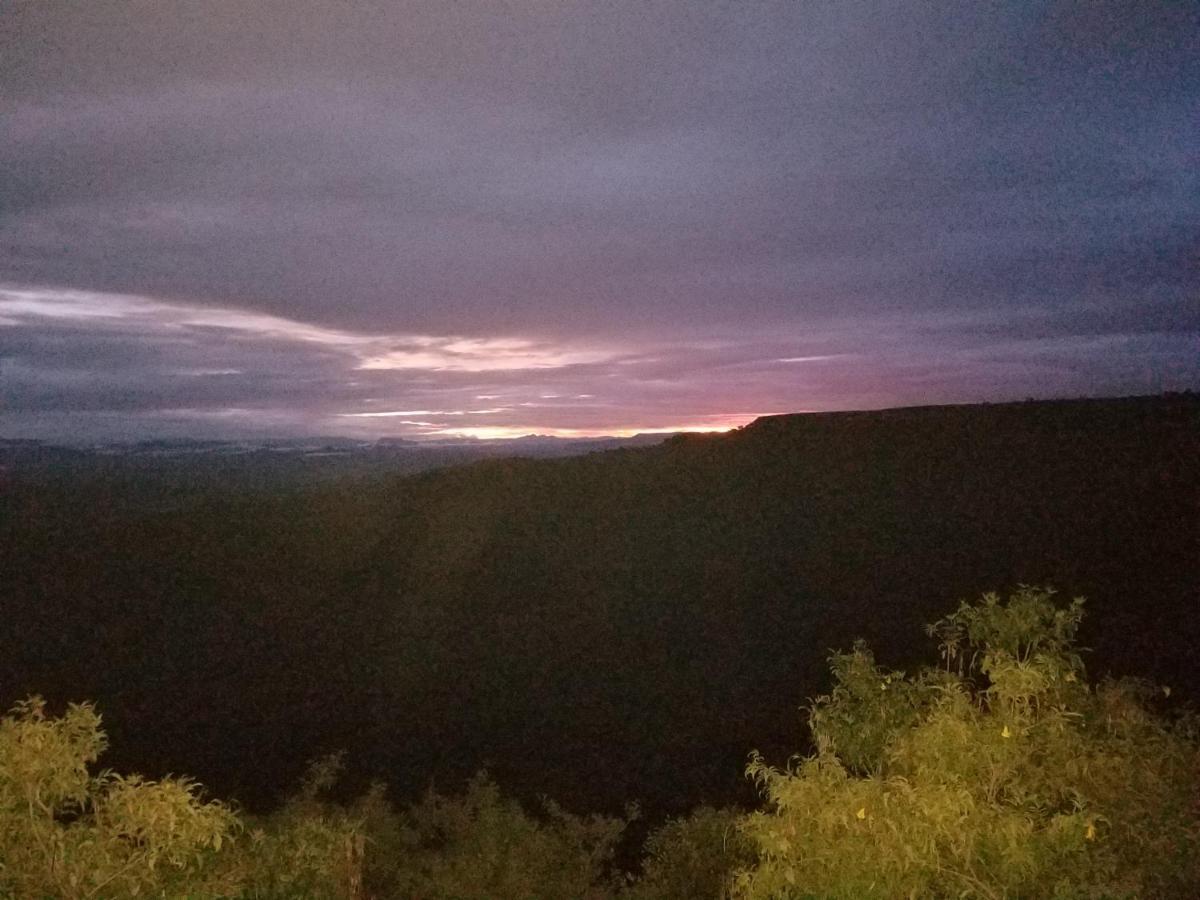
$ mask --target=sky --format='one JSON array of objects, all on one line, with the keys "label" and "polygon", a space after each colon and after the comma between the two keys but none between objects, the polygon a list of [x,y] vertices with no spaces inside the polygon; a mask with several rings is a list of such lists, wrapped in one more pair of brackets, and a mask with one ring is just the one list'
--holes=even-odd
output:
[{"label": "sky", "polygon": [[1200,6],[1164,0],[1065,2],[581,2],[537,0],[474,2],[16,2],[0,5],[0,437],[71,440],[308,435],[444,437],[573,436],[737,427],[761,414],[1050,397],[1144,394],[1200,388]]}]

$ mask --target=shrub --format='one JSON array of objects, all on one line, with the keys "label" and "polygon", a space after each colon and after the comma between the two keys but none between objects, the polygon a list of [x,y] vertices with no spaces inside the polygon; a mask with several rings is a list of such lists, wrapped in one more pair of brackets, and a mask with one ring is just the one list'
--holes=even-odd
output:
[{"label": "shrub", "polygon": [[312,900],[356,900],[363,895],[363,873],[365,849],[364,815],[328,801],[326,795],[336,782],[342,768],[342,755],[335,754],[311,762],[298,789],[273,815],[247,822],[247,840],[239,843],[237,867],[243,873],[242,896],[246,900],[285,900],[302,897]]},{"label": "shrub", "polygon": [[732,873],[755,863],[753,845],[738,827],[740,815],[736,810],[701,807],[687,817],[670,820],[647,838],[642,876],[626,893],[633,900],[716,900],[727,897]]},{"label": "shrub", "polygon": [[628,820],[598,816],[582,817],[569,814],[548,800],[540,819],[527,815],[516,801],[503,798],[495,784],[482,774],[473,779],[462,797],[446,797],[430,791],[425,798],[372,834],[375,840],[368,877],[383,897],[461,900],[525,900],[529,898],[598,898],[611,896],[613,883],[607,869]]},{"label": "shrub", "polygon": [[107,746],[99,716],[89,704],[71,705],[60,718],[47,717],[42,699],[35,697],[18,704],[0,723],[0,896],[23,900],[102,898],[143,896],[200,898],[226,896],[234,886],[228,872],[214,864],[218,854],[239,831],[239,820],[225,804],[202,801],[197,785],[179,777],[150,782],[137,776],[121,777],[105,770],[94,776],[88,770]]},{"label": "shrub", "polygon": [[143,897],[201,900],[209,898],[348,900],[361,896],[362,841],[358,819],[318,799],[336,772],[336,759],[315,763],[299,792],[274,815],[249,826],[226,804],[203,800],[198,785],[184,777],[150,781],[136,775],[120,776],[106,770],[94,775],[88,770],[108,745],[99,716],[89,704],[71,704],[60,718],[48,716],[42,699],[35,697],[17,704],[0,722],[0,896],[10,900],[80,900]]},{"label": "shrub", "polygon": [[1194,897],[1200,890],[1200,749],[1189,717],[1170,723],[1153,710],[1157,689],[1135,680],[1088,685],[1074,638],[1084,610],[1081,600],[1059,607],[1048,590],[1021,588],[1005,602],[994,594],[959,609],[929,629],[940,641],[943,665],[912,677],[880,669],[862,644],[832,659],[835,688],[812,705],[809,719],[817,752],[779,771],[753,754],[747,772],[762,786],[769,808],[744,818],[741,828],[757,849],[759,862],[740,871],[735,880],[735,894],[742,898],[1039,897]]}]

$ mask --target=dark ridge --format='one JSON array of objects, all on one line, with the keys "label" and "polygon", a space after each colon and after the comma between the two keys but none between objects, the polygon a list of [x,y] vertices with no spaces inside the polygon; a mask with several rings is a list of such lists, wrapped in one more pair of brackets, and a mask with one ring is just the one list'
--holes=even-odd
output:
[{"label": "dark ridge", "polygon": [[307,758],[342,746],[358,784],[380,776],[408,798],[432,781],[448,789],[485,764],[505,787],[526,798],[548,793],[576,810],[618,810],[626,800],[641,799],[652,817],[751,797],[741,769],[752,747],[778,762],[806,747],[801,705],[828,687],[826,656],[861,635],[898,667],[928,658],[923,627],[957,600],[1027,582],[1089,597],[1085,636],[1093,674],[1141,673],[1175,688],[1172,697],[1199,698],[1196,554],[1200,541],[1200,397],[1177,396],[1016,403],[767,417],[724,435],[680,435],[653,447],[616,449],[563,459],[493,459],[402,478],[390,469],[329,468],[324,475],[280,482],[258,475],[270,462],[252,453],[229,469],[171,468],[151,479],[76,460],[57,479],[11,480],[0,494],[1,699],[6,704],[31,692],[99,702],[113,736],[113,767],[152,774],[186,771],[220,794],[261,808],[293,782]]}]

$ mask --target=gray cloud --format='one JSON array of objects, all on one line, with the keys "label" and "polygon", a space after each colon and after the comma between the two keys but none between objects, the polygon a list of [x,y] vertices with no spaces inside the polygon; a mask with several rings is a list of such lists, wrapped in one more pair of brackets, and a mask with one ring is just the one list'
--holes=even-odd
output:
[{"label": "gray cloud", "polygon": [[[329,2],[45,3],[16,5],[0,26],[0,272],[11,311],[0,310],[4,428],[30,430],[56,416],[85,430],[101,416],[194,416],[198,428],[247,427],[254,418],[293,430],[399,427],[399,417],[346,417],[379,402],[401,410],[470,410],[473,393],[501,393],[516,411],[454,420],[580,430],[678,424],[747,413],[1040,394],[1126,392],[1194,384],[1200,210],[1200,27],[1186,3],[1117,1],[1091,4],[765,3],[730,7],[692,3],[475,5],[405,3],[353,8]],[[13,316],[12,290],[54,297],[60,316]],[[73,291],[121,312],[110,320],[65,311]],[[544,393],[593,396],[584,402],[528,406]],[[236,317],[273,316],[280,330],[270,335]],[[833,356],[801,365],[774,359]],[[225,324],[198,321],[207,309]]]},{"label": "gray cloud", "polygon": [[1013,330],[1011,311],[962,313],[952,322],[940,314],[899,313],[828,321],[814,333],[796,336],[749,330],[568,346],[515,335],[478,339],[452,335],[370,334],[327,328],[261,314],[126,295],[0,287],[0,410],[11,435],[123,437],[194,430],[231,435],[325,433],[423,438],[515,436],[534,432],[573,435],[733,427],[764,414],[810,409],[857,408],[928,400],[978,400],[1046,394],[1048,385],[1075,394],[1129,393],[1179,388],[1200,376],[1200,362],[1189,334],[1144,330],[1119,333],[1097,329],[1090,335],[1063,334],[1046,310],[1032,307],[1020,313],[1027,327]]}]

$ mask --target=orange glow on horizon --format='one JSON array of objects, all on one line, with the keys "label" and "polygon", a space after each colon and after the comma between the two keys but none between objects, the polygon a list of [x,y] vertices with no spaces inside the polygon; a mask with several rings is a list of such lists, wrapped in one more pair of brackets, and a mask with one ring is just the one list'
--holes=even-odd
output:
[{"label": "orange glow on horizon", "polygon": [[709,421],[663,426],[635,426],[604,428],[568,428],[537,426],[473,426],[434,428],[422,431],[421,435],[427,437],[472,438],[484,440],[507,440],[533,436],[567,438],[628,438],[639,434],[720,433],[727,432],[743,426],[762,415],[755,413],[711,417]]}]

